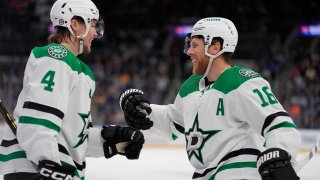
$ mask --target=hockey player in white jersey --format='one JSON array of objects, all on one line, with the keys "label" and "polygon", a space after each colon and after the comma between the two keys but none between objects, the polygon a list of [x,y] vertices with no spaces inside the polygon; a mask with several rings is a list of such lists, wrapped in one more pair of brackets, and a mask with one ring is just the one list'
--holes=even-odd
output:
[{"label": "hockey player in white jersey", "polygon": [[[106,126],[102,128],[92,127],[90,109],[91,101],[95,88],[95,77],[90,68],[76,56],[82,53],[90,53],[92,40],[103,35],[103,23],[99,19],[99,12],[92,0],[57,0],[52,7],[50,15],[51,20],[57,31],[48,38],[49,44],[43,47],[35,47],[32,51],[28,60],[24,74],[23,85],[14,113],[17,126],[17,137],[12,133],[9,128],[5,129],[0,147],[0,174],[4,174],[4,180],[58,180],[85,179],[86,156],[109,158],[117,154],[123,155],[130,159],[138,159],[144,142],[144,138],[141,132],[130,127],[112,126]],[[121,142],[127,142],[127,146],[120,152],[115,145]]]},{"label": "hockey player in white jersey", "polygon": [[292,167],[294,164],[300,142],[300,135],[288,113],[284,109],[272,92],[269,83],[258,73],[240,66],[231,66],[231,55],[235,50],[238,39],[238,33],[236,27],[229,19],[213,17],[199,20],[192,28],[192,32],[186,39],[186,46],[185,53],[191,58],[193,65],[193,73],[181,86],[173,104],[163,105],[150,104],[141,90],[133,89],[125,91],[120,97],[120,105],[125,114],[125,118],[129,126],[145,130],[149,129],[168,138],[175,138],[178,132],[184,134],[186,141],[186,149],[190,163],[195,169],[192,179],[237,180],[243,179],[252,180],[295,180],[299,179]]}]

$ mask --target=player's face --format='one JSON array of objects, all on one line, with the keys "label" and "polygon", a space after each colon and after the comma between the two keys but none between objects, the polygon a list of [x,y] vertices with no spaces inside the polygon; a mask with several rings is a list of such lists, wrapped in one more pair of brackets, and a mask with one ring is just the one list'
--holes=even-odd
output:
[{"label": "player's face", "polygon": [[[91,44],[93,39],[97,37],[97,33],[95,29],[95,26],[96,22],[94,21],[92,21],[90,27],[89,31],[87,35],[84,39],[84,42],[83,53],[87,54],[91,52]],[[84,34],[85,32],[85,24],[84,26]]]},{"label": "player's face", "polygon": [[203,39],[198,37],[193,37],[190,43],[190,47],[187,52],[187,55],[190,56],[191,59],[193,64],[193,74],[197,75],[204,74],[206,70],[209,61],[209,57],[205,55],[205,47]]}]

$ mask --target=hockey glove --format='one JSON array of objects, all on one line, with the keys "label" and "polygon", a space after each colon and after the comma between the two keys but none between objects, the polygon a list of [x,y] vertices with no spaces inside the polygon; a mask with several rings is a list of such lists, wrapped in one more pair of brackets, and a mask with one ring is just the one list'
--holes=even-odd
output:
[{"label": "hockey glove", "polygon": [[39,170],[39,175],[40,173],[41,180],[54,180],[58,179],[65,180],[72,180],[75,174],[75,168],[69,165],[61,166],[57,163],[49,160],[43,160],[41,161],[40,161],[38,166]]},{"label": "hockey glove", "polygon": [[119,103],[121,108],[124,112],[125,119],[127,123],[129,126],[139,130],[145,130],[150,129],[153,125],[153,123],[148,116],[151,112],[152,110],[148,101],[141,90],[135,89],[128,89],[120,95]]},{"label": "hockey glove", "polygon": [[287,152],[281,149],[277,148],[271,148],[261,153],[258,157],[257,162],[257,166],[259,170],[259,172],[262,178],[262,180],[298,180],[300,179],[297,175],[292,166],[290,162],[291,158]]},{"label": "hockey glove", "polygon": [[[138,159],[142,148],[145,141],[144,138],[143,134],[141,132],[130,127],[123,127],[116,125],[114,126],[103,126],[103,128],[101,132],[102,137],[106,140],[103,145],[105,158],[110,158],[118,153],[127,157],[127,159]],[[128,142],[128,144],[125,148],[124,153],[118,152],[116,146],[116,144],[121,142]]]}]

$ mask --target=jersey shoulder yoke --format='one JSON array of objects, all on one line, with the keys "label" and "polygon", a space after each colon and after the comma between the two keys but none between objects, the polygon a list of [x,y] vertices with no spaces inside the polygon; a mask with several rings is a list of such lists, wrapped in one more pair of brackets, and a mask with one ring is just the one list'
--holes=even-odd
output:
[{"label": "jersey shoulder yoke", "polygon": [[95,77],[93,73],[90,68],[77,57],[69,50],[64,46],[60,44],[48,44],[47,46],[39,47],[35,47],[32,51],[36,59],[37,58],[48,57],[52,60],[57,60],[65,63],[74,71],[78,72],[78,74],[83,73],[88,76],[93,80],[95,80]]},{"label": "jersey shoulder yoke", "polygon": [[184,97],[193,92],[198,91],[199,91],[199,82],[203,76],[204,75],[191,75],[181,86],[179,90],[179,95],[182,97]]},{"label": "jersey shoulder yoke", "polygon": [[249,69],[247,69],[241,66],[235,66],[233,67],[228,69],[223,72],[218,78],[213,85],[212,88],[217,90],[225,94],[227,94],[232,91],[236,89],[241,85],[247,81],[254,78],[262,78],[261,74],[258,73]]}]

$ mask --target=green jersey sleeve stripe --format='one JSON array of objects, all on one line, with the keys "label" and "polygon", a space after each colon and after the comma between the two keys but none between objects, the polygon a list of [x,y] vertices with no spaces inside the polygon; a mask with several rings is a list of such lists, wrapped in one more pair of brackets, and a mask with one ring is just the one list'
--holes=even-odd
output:
[{"label": "green jersey sleeve stripe", "polygon": [[218,169],[209,179],[210,180],[214,180],[215,176],[220,172],[224,170],[238,168],[256,168],[257,166],[256,167],[256,163],[255,161],[253,162],[239,162],[223,165],[219,168]]},{"label": "green jersey sleeve stripe", "polygon": [[19,123],[30,124],[34,124],[43,126],[53,130],[59,133],[60,131],[60,127],[50,121],[45,119],[41,119],[27,116],[20,116],[19,121]]},{"label": "green jersey sleeve stripe", "polygon": [[54,115],[61,119],[63,119],[64,115],[64,113],[58,109],[56,108],[41,104],[33,102],[27,101],[26,101],[23,106],[23,108],[36,110],[39,111],[49,113]]},{"label": "green jersey sleeve stripe", "polygon": [[205,170],[204,172],[200,173],[195,172],[193,175],[193,179],[195,179],[200,178],[205,176],[209,173],[213,171],[223,162],[228,160],[228,159],[236,157],[242,155],[252,155],[259,156],[257,155],[261,154],[260,150],[251,148],[244,148],[246,149],[241,149],[233,151],[230,152],[223,157],[218,163],[216,167],[212,167]]},{"label": "green jersey sleeve stripe", "polygon": [[0,154],[0,162],[5,162],[15,159],[26,158],[26,153],[23,151],[17,151],[6,155],[2,154]]},{"label": "green jersey sleeve stripe", "polygon": [[267,131],[269,132],[276,129],[281,128],[296,128],[295,124],[288,122],[283,122],[281,123],[273,126]]},{"label": "green jersey sleeve stripe", "polygon": [[271,114],[266,118],[261,131],[261,135],[264,136],[264,130],[272,123],[274,119],[280,116],[286,116],[290,117],[290,115],[286,112],[280,111],[282,112],[276,112],[278,113]]}]

